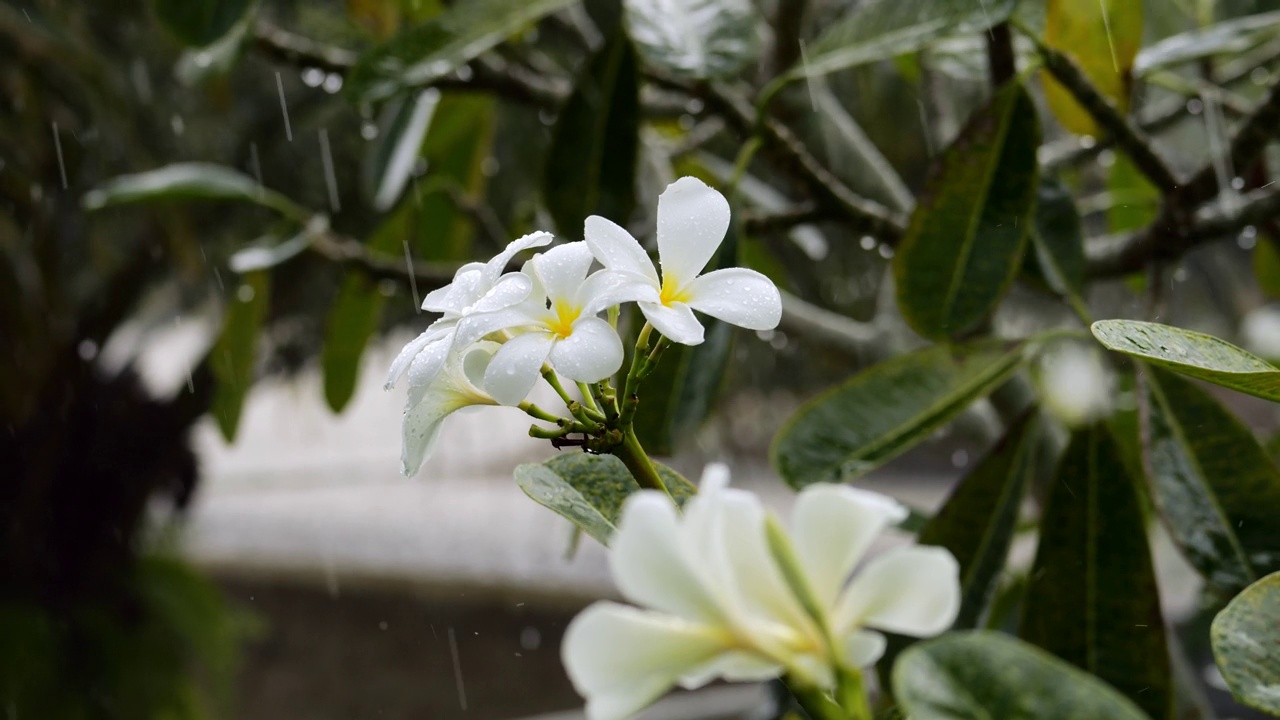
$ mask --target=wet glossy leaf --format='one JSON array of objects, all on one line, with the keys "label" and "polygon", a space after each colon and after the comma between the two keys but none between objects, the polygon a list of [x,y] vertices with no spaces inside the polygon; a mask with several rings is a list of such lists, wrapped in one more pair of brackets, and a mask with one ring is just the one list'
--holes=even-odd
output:
[{"label": "wet glossy leaf", "polygon": [[852,10],[837,20],[811,43],[807,45],[802,62],[787,73],[794,78],[824,74],[917,51],[935,39],[947,35],[979,33],[1008,19],[1016,3],[1012,0],[869,0],[853,5]]},{"label": "wet glossy leaf", "polygon": [[1022,263],[1037,187],[1036,149],[1041,141],[1036,111],[1026,92],[1016,83],[1001,90],[986,107],[978,111],[933,168],[894,259],[898,303],[909,324],[924,337],[941,340],[969,330],[991,312],[1007,290]]},{"label": "wet glossy leaf", "polygon": [[1212,336],[1156,323],[1127,320],[1101,320],[1091,326],[1092,333],[1106,348],[1139,358],[1182,374],[1248,394],[1280,403],[1280,370],[1263,360],[1227,342]]},{"label": "wet glossy leaf", "polygon": [[979,624],[1004,565],[1027,484],[1036,467],[1035,456],[1041,425],[1038,415],[1028,411],[1012,425],[1001,440],[957,485],[946,502],[919,534],[918,544],[944,546],[956,557],[961,569],[962,603],[954,627],[960,629],[974,628]]},{"label": "wet glossy leaf", "polygon": [[1276,532],[1275,519],[1280,517],[1280,474],[1247,425],[1192,382],[1155,367],[1148,367],[1144,375],[1143,391],[1148,477],[1154,499],[1168,530],[1190,562],[1209,581],[1228,591],[1237,591],[1266,574],[1280,569],[1280,532]]},{"label": "wet glossy leaf", "polygon": [[421,153],[422,146],[441,96],[437,89],[429,88],[420,92],[393,100],[383,109],[377,140],[371,144],[363,165],[363,189],[373,208],[384,213],[395,205],[410,178]]},{"label": "wet glossy leaf", "polygon": [[1018,635],[1113,685],[1155,718],[1167,718],[1171,701],[1171,682],[1163,620],[1143,514],[1133,479],[1129,476],[1119,449],[1104,424],[1074,432],[1052,483],[1041,522],[1041,533]]},{"label": "wet glossy leaf", "polygon": [[1280,644],[1280,573],[1273,573],[1253,584],[1232,600],[1215,618],[1211,627],[1211,640],[1215,659],[1223,676],[1236,699],[1248,706],[1280,717],[1280,665],[1277,661],[1276,649]]},{"label": "wet glossy leaf", "polygon": [[738,73],[755,57],[758,47],[756,27],[759,15],[751,0],[681,0],[675,3],[664,0],[624,0],[624,10],[628,29],[646,64],[679,75],[701,79],[728,77]]},{"label": "wet glossy leaf", "polygon": [[253,0],[154,0],[153,7],[156,15],[169,31],[185,44],[197,47],[204,47],[220,39],[237,24],[253,4]]},{"label": "wet glossy leaf", "polygon": [[1272,298],[1280,298],[1280,250],[1277,246],[1277,240],[1265,235],[1259,238],[1252,254],[1252,264],[1254,275],[1260,289],[1268,296]]},{"label": "wet glossy leaf", "polygon": [[898,701],[908,717],[919,720],[1148,720],[1141,710],[1109,685],[1030,645],[996,632],[955,632],[936,639],[920,642],[904,653],[893,668],[893,688]]},{"label": "wet glossy leaf", "polygon": [[938,345],[887,360],[869,368],[803,405],[785,424],[773,442],[771,454],[772,465],[792,487],[800,488],[816,482],[835,481],[859,477],[912,447],[954,417],[975,400],[991,391],[1017,369],[1024,357],[1021,345],[996,341],[986,341],[958,346]]},{"label": "wet glossy leaf", "polygon": [[543,189],[546,205],[561,233],[569,237],[580,237],[586,216],[599,214],[624,224],[634,208],[636,163],[639,140],[639,78],[635,51],[625,33],[619,30],[588,63],[558,118],[546,162]]},{"label": "wet glossy leaf", "polygon": [[1137,56],[1133,69],[1135,76],[1142,77],[1157,70],[1214,56],[1244,52],[1273,37],[1280,35],[1280,11],[1254,14],[1214,23],[1209,26],[1168,37],[1142,50]]},{"label": "wet glossy leaf", "polygon": [[1052,290],[1060,294],[1080,296],[1083,290],[1086,267],[1081,221],[1071,193],[1058,181],[1042,177],[1031,236],[1034,259],[1040,275]]},{"label": "wet glossy leaf", "polygon": [[[624,464],[613,455],[595,455],[578,452],[566,452],[544,463],[519,465],[514,472],[517,485],[533,500],[562,516],[606,546],[619,520],[623,503],[629,495],[640,489]],[[682,504],[696,492],[696,488],[679,474],[660,464],[655,463],[656,469],[674,498]]]},{"label": "wet glossy leaf", "polygon": [[204,163],[176,163],[150,171],[116,177],[103,183],[83,196],[82,205],[88,212],[126,204],[180,200],[233,200],[258,204],[294,218],[300,218],[308,214],[282,195],[262,187],[256,180],[226,166]]},{"label": "wet glossy leaf", "polygon": [[420,87],[439,79],[500,43],[508,37],[545,16],[573,4],[574,0],[469,0],[452,4],[447,10],[425,22],[407,30],[365,53],[346,79],[347,91],[365,103],[384,100],[403,90]]},{"label": "wet glossy leaf", "polygon": [[[1132,69],[1135,57],[1142,43],[1143,23],[1142,3],[1129,0],[1049,0],[1046,8],[1045,43],[1064,52],[1074,60],[1096,89],[1123,113],[1128,113]],[[1099,132],[1092,118],[1057,81],[1044,72],[1044,88],[1049,107],[1065,129],[1076,134],[1097,136]]]},{"label": "wet glossy leaf", "polygon": [[282,241],[273,236],[266,237],[234,253],[228,260],[228,267],[235,273],[245,273],[272,268],[290,260],[306,250],[312,243],[314,232],[308,229],[304,229],[289,239]]},{"label": "wet glossy leaf", "polygon": [[235,65],[245,44],[245,39],[249,29],[250,18],[240,22],[214,43],[205,47],[191,48],[183,52],[174,65],[174,77],[185,86],[193,86],[212,78],[226,75]]},{"label": "wet glossy leaf", "polygon": [[241,276],[239,285],[229,295],[221,334],[210,352],[209,360],[216,387],[210,411],[227,443],[234,441],[245,398],[254,380],[257,338],[269,305],[270,277],[266,271],[257,271]]}]

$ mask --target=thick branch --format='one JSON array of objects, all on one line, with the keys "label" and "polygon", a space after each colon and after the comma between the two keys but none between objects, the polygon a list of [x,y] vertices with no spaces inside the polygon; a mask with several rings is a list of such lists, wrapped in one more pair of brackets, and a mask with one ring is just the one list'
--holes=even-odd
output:
[{"label": "thick branch", "polygon": [[1111,135],[1115,142],[1130,158],[1138,169],[1166,196],[1174,192],[1179,184],[1177,179],[1162,158],[1156,154],[1148,137],[1124,117],[1111,102],[1098,91],[1074,62],[1065,55],[1049,47],[1041,45],[1037,48],[1041,55],[1046,69],[1063,85],[1098,124]]}]

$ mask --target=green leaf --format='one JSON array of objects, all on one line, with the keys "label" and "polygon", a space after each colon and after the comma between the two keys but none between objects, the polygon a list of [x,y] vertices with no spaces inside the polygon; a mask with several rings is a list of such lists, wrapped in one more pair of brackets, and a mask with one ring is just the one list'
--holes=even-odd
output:
[{"label": "green leaf", "polygon": [[1280,369],[1241,349],[1216,337],[1156,323],[1127,320],[1101,320],[1091,326],[1092,334],[1108,349],[1130,355],[1188,376],[1280,403]]},{"label": "green leaf", "polygon": [[386,212],[395,205],[411,176],[422,149],[423,142],[441,97],[440,90],[429,88],[410,96],[401,96],[388,103],[381,115],[377,142],[371,144],[363,165],[363,189],[373,208],[380,212]]},{"label": "green leaf", "polygon": [[223,37],[235,26],[254,4],[252,0],[154,0],[153,7],[157,17],[173,35],[187,45],[198,47],[208,46]]},{"label": "green leaf", "polygon": [[228,260],[228,266],[232,271],[240,274],[268,269],[284,263],[306,251],[321,228],[311,227],[303,230],[291,238],[282,242],[276,236],[267,236],[234,253]]},{"label": "green leaf", "polygon": [[1041,178],[1034,223],[1031,233],[1033,253],[1040,275],[1055,293],[1078,297],[1083,293],[1086,265],[1081,221],[1072,196],[1059,181],[1049,178]]},{"label": "green leaf", "polygon": [[369,339],[377,328],[385,302],[385,297],[378,289],[375,283],[361,273],[348,273],[328,316],[321,360],[326,401],[333,412],[340,413],[354,395],[359,374],[360,360]]},{"label": "green leaf", "polygon": [[1021,266],[1037,188],[1036,149],[1041,138],[1035,107],[1022,87],[1012,83],[1000,91],[987,106],[978,111],[933,168],[894,259],[898,303],[909,325],[924,337],[940,340],[969,331],[995,308]]},{"label": "green leaf", "polygon": [[757,56],[757,25],[761,17],[751,0],[683,0],[677,4],[658,0],[624,0],[624,9],[628,29],[647,64],[676,75],[699,79],[725,78],[735,75]]},{"label": "green leaf", "polygon": [[787,72],[791,79],[824,74],[917,51],[941,36],[980,33],[997,24],[1007,20],[1016,4],[1015,0],[867,0],[856,5],[807,46],[801,63]]},{"label": "green leaf", "polygon": [[233,200],[253,203],[273,209],[283,215],[297,219],[305,218],[308,213],[287,198],[273,191],[266,189],[255,180],[229,167],[205,163],[177,163],[142,173],[120,176],[107,181],[84,195],[82,205],[88,212],[121,205],[176,200]]},{"label": "green leaf", "polygon": [[[1044,43],[1064,52],[1074,60],[1084,75],[1101,95],[1111,101],[1123,115],[1128,112],[1131,86],[1130,70],[1142,42],[1143,26],[1143,3],[1129,0],[1093,0],[1087,3],[1076,0],[1049,0],[1046,7]],[[1075,100],[1074,96],[1048,73],[1043,72],[1044,89],[1047,105],[1065,129],[1076,134],[1096,136],[1100,133],[1092,116]]]},{"label": "green leaf", "polygon": [[546,161],[543,188],[546,205],[560,232],[571,237],[580,236],[586,216],[599,214],[625,224],[634,207],[636,163],[639,140],[639,81],[635,51],[625,33],[620,29],[587,64],[574,90],[559,115]]},{"label": "green leaf", "polygon": [[1148,476],[1155,504],[1165,521],[1166,527],[1193,566],[1209,581],[1226,590],[1237,591],[1269,572],[1280,570],[1280,533],[1276,532],[1275,521],[1280,515],[1280,474],[1247,425],[1192,382],[1152,366],[1144,373],[1143,393]]},{"label": "green leaf", "polygon": [[1025,359],[1021,345],[992,340],[957,346],[936,345],[876,364],[806,403],[787,421],[773,442],[770,459],[777,472],[795,489],[812,483],[857,478],[911,448],[968,406],[1007,379]]},{"label": "green leaf", "polygon": [[1223,677],[1237,700],[1248,706],[1280,717],[1280,663],[1276,659],[1280,642],[1280,573],[1273,573],[1253,584],[1232,600],[1214,619],[1210,632],[1213,653]]},{"label": "green leaf", "polygon": [[942,546],[952,552],[960,565],[962,597],[960,610],[953,627],[961,629],[973,628],[979,624],[1005,563],[1027,483],[1036,468],[1035,449],[1039,440],[1041,425],[1038,414],[1028,411],[1015,421],[1000,441],[957,485],[946,502],[919,534],[918,544]]},{"label": "green leaf", "polygon": [[1262,292],[1270,298],[1280,298],[1280,250],[1277,246],[1277,240],[1267,235],[1259,238],[1252,254],[1254,276]]},{"label": "green leaf", "polygon": [[1048,496],[1041,522],[1041,533],[1018,635],[1114,685],[1154,718],[1168,718],[1171,700],[1171,680],[1163,620],[1143,514],[1133,479],[1129,476],[1117,445],[1104,425],[1097,424],[1074,433],[1061,461]]},{"label": "green leaf", "polygon": [[[542,464],[526,464],[518,466],[514,472],[518,486],[533,500],[562,516],[606,546],[617,525],[623,504],[627,497],[640,488],[624,464],[614,456],[573,452],[561,454]],[[666,466],[654,462],[655,467],[672,496],[682,505],[697,489],[686,479]]]},{"label": "green leaf", "polygon": [[1280,11],[1254,14],[1215,23],[1209,26],[1165,38],[1139,52],[1133,67],[1135,77],[1140,78],[1161,69],[1219,55],[1240,53],[1248,50],[1275,36],[1280,35]]},{"label": "green leaf", "polygon": [[401,203],[402,211],[409,218],[402,236],[413,238],[414,256],[424,260],[463,262],[473,259],[471,244],[475,231],[474,223],[459,207],[456,197],[484,198],[487,179],[482,169],[485,158],[489,157],[493,145],[496,103],[492,97],[481,95],[446,94],[436,111],[423,145],[422,156],[427,162],[428,170],[425,176],[415,182],[410,200]]},{"label": "green leaf", "polygon": [[216,387],[210,411],[214,417],[224,438],[230,443],[234,441],[245,397],[254,379],[257,338],[269,305],[270,277],[266,271],[257,271],[241,276],[241,283],[228,302],[222,330],[219,338],[210,352],[210,364]]},{"label": "green leaf", "polygon": [[1108,175],[1107,188],[1112,204],[1106,211],[1107,226],[1110,232],[1119,234],[1137,230],[1146,226],[1155,219],[1161,198],[1159,191],[1124,153],[1118,153]]},{"label": "green leaf", "polygon": [[576,0],[468,0],[451,4],[447,10],[425,22],[401,33],[364,54],[347,78],[348,93],[363,102],[374,102],[387,99],[401,91],[430,84],[484,53],[515,33],[545,16],[571,5]]},{"label": "green leaf", "polygon": [[711,412],[714,401],[722,386],[733,342],[733,326],[708,317],[704,322],[706,330],[704,343],[696,346],[671,344],[664,352],[657,370],[646,379],[641,389],[641,399],[634,421],[634,427],[642,446],[655,455],[672,455],[698,428]]},{"label": "green leaf", "polygon": [[197,85],[211,78],[224,76],[231,71],[240,57],[252,18],[246,16],[243,21],[238,23],[222,37],[212,44],[205,47],[186,49],[174,64],[174,76],[183,86],[190,87]]},{"label": "green leaf", "polygon": [[1032,646],[994,631],[950,633],[940,638],[918,643],[903,654],[893,668],[893,688],[898,701],[908,718],[922,720],[1148,720],[1141,710],[1112,687]]}]

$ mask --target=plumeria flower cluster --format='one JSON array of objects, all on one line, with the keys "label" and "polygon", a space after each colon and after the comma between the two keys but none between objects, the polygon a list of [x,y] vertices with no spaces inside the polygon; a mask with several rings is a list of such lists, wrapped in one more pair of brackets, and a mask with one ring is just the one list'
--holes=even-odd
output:
[{"label": "plumeria flower cluster", "polygon": [[[540,231],[515,240],[490,261],[462,266],[450,284],[429,294],[421,307],[442,316],[403,349],[390,368],[387,388],[407,376],[410,391],[403,424],[403,470],[414,474],[429,453],[444,419],[460,408],[475,405],[516,406],[556,428],[530,430],[535,435],[559,440],[571,431],[597,437],[595,450],[622,443],[634,405],[632,387],[650,370],[666,340],[693,346],[703,341],[704,329],[694,310],[747,329],[768,330],[777,326],[781,315],[780,293],[770,280],[755,271],[734,267],[703,273],[723,241],[731,217],[728,203],[719,192],[690,176],[672,183],[660,196],[656,221],[660,274],[639,242],[622,227],[595,215],[585,222],[585,241],[562,243],[536,254],[517,272],[504,272],[518,252],[549,247],[553,237]],[[647,322],[639,334],[636,357],[621,404],[608,381],[621,367],[625,352],[616,328],[617,308],[628,301],[637,303]],[[541,376],[559,393],[573,417],[563,418],[539,409],[525,400]],[[582,399],[571,397],[559,382],[561,376],[577,384]],[[652,353],[647,346],[652,329],[661,335]]]},{"label": "plumeria flower cluster", "polygon": [[879,659],[887,643],[879,630],[921,637],[939,634],[953,623],[960,605],[958,564],[947,549],[917,546],[892,549],[858,566],[881,531],[907,517],[906,509],[890,498],[842,485],[814,484],[798,493],[787,532],[751,492],[728,488],[728,470],[711,465],[704,475],[699,493],[686,503],[682,515],[665,493],[643,490],[629,496],[609,548],[611,568],[618,590],[637,607],[604,601],[591,605],[569,624],[562,646],[562,658],[574,686],[585,698],[590,720],[619,720],[635,713],[676,685],[692,690],[713,680],[758,681],[785,676],[789,685],[835,695],[836,687]]}]

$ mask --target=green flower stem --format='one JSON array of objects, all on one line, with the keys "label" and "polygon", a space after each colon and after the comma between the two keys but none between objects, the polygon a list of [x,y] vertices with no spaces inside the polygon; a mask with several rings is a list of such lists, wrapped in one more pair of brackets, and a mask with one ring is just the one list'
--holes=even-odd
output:
[{"label": "green flower stem", "polygon": [[653,328],[647,321],[638,334],[633,354],[631,366],[625,381],[620,424],[624,430],[629,431],[638,403],[638,389],[640,382],[647,371],[647,360],[649,348],[649,341]]},{"label": "green flower stem", "polygon": [[648,376],[657,366],[661,359],[663,353],[671,343],[665,336],[659,336],[652,349],[646,358],[645,365],[642,369],[639,376],[642,379]]},{"label": "green flower stem", "polygon": [[541,371],[542,376],[561,398],[567,407],[576,401],[572,398],[563,386],[554,370],[548,365],[544,364]]},{"label": "green flower stem", "polygon": [[574,422],[566,418],[562,417],[545,410],[534,404],[526,401],[520,403],[517,407],[535,419],[556,424],[563,427]]},{"label": "green flower stem", "polygon": [[[854,720],[855,716],[851,715],[837,704],[832,698],[820,689],[792,677],[788,676],[783,681],[802,708],[814,720]],[[865,717],[870,719],[870,714]]]},{"label": "green flower stem", "polygon": [[628,469],[641,487],[661,491],[669,496],[669,492],[643,448],[633,430],[629,427],[625,430],[622,444],[616,446],[609,451],[620,459]]},{"label": "green flower stem", "polygon": [[840,705],[848,714],[849,720],[872,720],[873,716],[867,696],[861,670],[839,667],[837,675],[837,695]]},{"label": "green flower stem", "polygon": [[596,401],[590,386],[582,382],[578,382],[577,386],[583,397],[583,405],[600,421],[604,421],[606,418]]},{"label": "green flower stem", "polygon": [[611,420],[616,420],[619,416],[619,410],[615,392],[610,382],[606,379],[595,384],[595,395],[607,418]]}]

